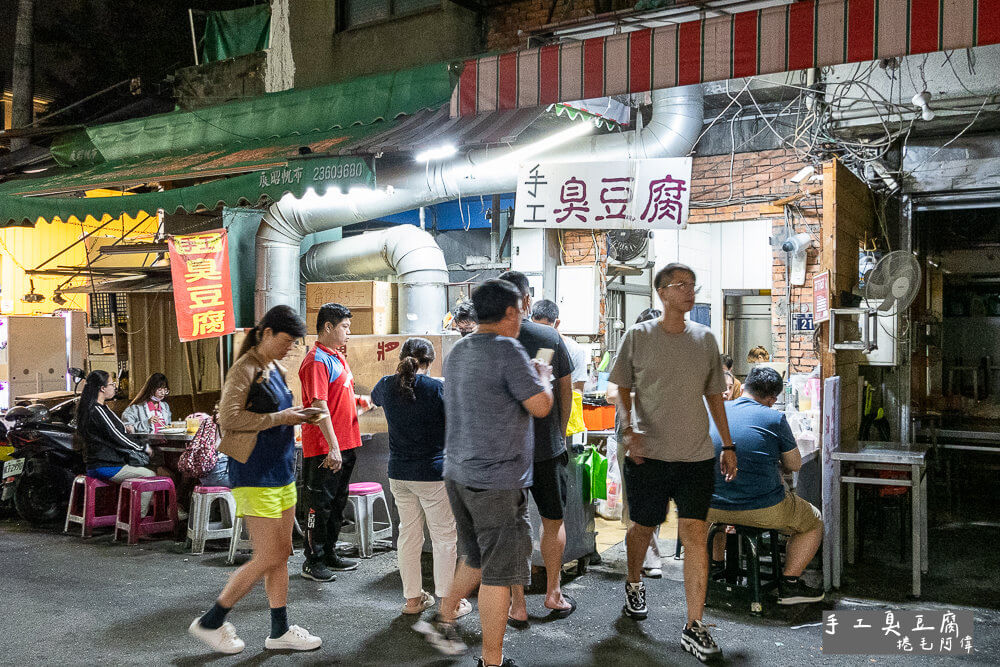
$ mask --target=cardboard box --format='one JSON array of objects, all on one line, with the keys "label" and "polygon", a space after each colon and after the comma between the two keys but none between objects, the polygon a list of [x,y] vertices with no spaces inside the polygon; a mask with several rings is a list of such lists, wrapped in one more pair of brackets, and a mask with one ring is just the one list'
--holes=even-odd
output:
[{"label": "cardboard box", "polygon": [[[379,307],[375,308],[355,307],[347,306],[351,311],[351,333],[359,335],[369,335],[376,334],[380,335],[391,334],[398,330],[398,317],[395,300],[389,308]],[[315,325],[320,308],[307,307],[306,318],[307,325],[311,330],[315,330]]]},{"label": "cardboard box", "polygon": [[352,332],[359,335],[390,334],[398,331],[398,284],[381,281],[339,281],[337,282],[319,282],[307,283],[306,290],[307,323],[314,325],[319,309],[326,303],[340,303],[352,311]]},{"label": "cardboard box", "polygon": [[397,284],[383,281],[340,281],[338,282],[314,282],[306,284],[306,300],[307,308],[314,309],[320,308],[323,304],[332,302],[341,304],[351,309],[358,308],[388,308],[397,298]]}]

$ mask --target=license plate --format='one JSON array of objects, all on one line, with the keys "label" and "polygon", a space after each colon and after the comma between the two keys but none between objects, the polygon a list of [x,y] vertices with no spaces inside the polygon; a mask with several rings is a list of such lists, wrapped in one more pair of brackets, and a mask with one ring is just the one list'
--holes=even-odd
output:
[{"label": "license plate", "polygon": [[2,474],[3,479],[19,475],[23,472],[24,464],[25,459],[21,458],[16,459],[12,459],[4,463]]}]

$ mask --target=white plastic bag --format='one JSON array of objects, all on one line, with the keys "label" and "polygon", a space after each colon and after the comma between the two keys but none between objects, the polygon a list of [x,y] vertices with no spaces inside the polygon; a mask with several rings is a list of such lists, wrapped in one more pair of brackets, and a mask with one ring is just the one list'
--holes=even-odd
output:
[{"label": "white plastic bag", "polygon": [[618,459],[618,444],[615,436],[609,436],[607,440],[607,457],[608,461],[607,476],[607,500],[598,500],[597,511],[599,515],[608,520],[620,520],[622,516],[622,489],[621,476]]}]

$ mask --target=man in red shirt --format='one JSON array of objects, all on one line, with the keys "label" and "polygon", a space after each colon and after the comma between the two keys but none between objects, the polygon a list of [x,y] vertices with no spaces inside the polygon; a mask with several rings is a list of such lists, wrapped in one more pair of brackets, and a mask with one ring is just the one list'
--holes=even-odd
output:
[{"label": "man in red shirt", "polygon": [[333,571],[354,570],[358,562],[338,556],[335,549],[342,523],[343,512],[348,500],[350,479],[356,460],[356,450],[361,444],[357,406],[371,403],[354,393],[353,376],[341,348],[348,342],[352,312],[342,304],[328,303],[321,307],[317,320],[318,343],[306,355],[299,370],[304,406],[322,408],[327,414],[316,424],[303,424],[302,429],[304,463],[303,474],[309,511],[306,532],[305,555],[302,577],[318,581],[330,581],[336,578]]}]

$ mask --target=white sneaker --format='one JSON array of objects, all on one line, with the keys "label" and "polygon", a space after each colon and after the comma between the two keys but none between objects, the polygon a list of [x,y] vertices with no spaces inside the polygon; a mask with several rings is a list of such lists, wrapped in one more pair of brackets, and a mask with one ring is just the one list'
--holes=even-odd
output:
[{"label": "white sneaker", "polygon": [[245,647],[244,641],[238,637],[232,623],[226,621],[219,629],[209,629],[202,626],[198,617],[194,620],[188,629],[189,633],[217,652],[228,654],[236,654],[242,652]]},{"label": "white sneaker", "polygon": [[310,634],[306,629],[296,625],[291,625],[284,635],[278,638],[273,638],[269,637],[265,639],[265,648],[270,649],[280,649],[304,651],[314,650],[320,647],[322,643],[321,638]]},{"label": "white sneaker", "polygon": [[466,599],[462,598],[459,603],[457,609],[455,613],[455,619],[460,618],[469,614],[474,610],[470,602]]}]

